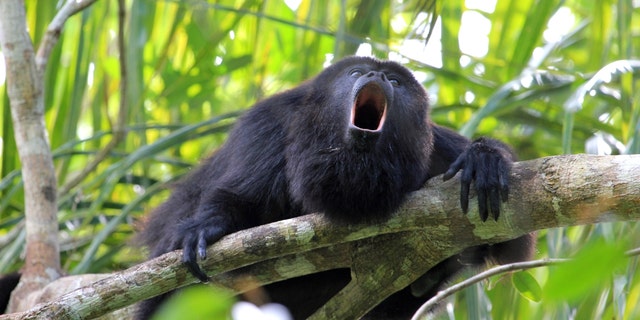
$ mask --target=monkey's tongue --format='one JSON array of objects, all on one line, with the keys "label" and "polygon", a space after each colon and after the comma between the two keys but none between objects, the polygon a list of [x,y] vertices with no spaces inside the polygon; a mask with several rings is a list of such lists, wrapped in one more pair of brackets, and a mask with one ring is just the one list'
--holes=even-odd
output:
[{"label": "monkey's tongue", "polygon": [[380,131],[384,124],[386,118],[387,104],[386,98],[384,94],[384,90],[376,83],[368,83],[361,88],[358,93],[351,111],[351,124],[357,128],[369,131]]}]

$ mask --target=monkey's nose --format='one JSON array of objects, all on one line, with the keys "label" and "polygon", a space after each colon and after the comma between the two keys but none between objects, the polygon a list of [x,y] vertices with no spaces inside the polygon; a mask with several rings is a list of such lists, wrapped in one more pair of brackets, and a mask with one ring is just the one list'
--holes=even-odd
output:
[{"label": "monkey's nose", "polygon": [[370,78],[374,77],[379,74],[380,78],[384,81],[387,81],[386,75],[382,72],[370,71],[367,75],[366,73],[366,77]]}]

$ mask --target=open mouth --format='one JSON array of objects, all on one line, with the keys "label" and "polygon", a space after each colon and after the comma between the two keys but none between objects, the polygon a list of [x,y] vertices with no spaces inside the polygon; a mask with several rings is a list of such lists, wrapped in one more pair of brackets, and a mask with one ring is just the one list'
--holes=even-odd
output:
[{"label": "open mouth", "polygon": [[361,88],[358,93],[351,111],[351,124],[356,127],[362,130],[373,131],[380,131],[384,124],[386,118],[387,102],[383,89],[377,84],[372,81]]}]

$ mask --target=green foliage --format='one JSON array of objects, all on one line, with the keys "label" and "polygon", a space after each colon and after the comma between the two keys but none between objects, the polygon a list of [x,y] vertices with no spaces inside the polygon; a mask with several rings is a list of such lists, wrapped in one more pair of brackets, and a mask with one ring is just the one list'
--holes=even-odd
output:
[{"label": "green foliage", "polygon": [[[120,53],[117,44],[118,10],[116,1],[99,1],[68,21],[49,60],[45,76],[46,122],[50,136],[61,191],[107,146],[119,124],[127,130],[127,138],[116,146],[98,166],[58,198],[63,267],[71,273],[104,272],[125,268],[143,260],[144,254],[131,246],[131,239],[142,216],[168,196],[167,187],[220,145],[237,116],[258,99],[292,87],[317,73],[326,63],[357,52],[398,60],[412,69],[428,90],[432,99],[434,121],[457,129],[467,136],[490,135],[511,144],[522,160],[571,152],[612,154],[640,152],[640,96],[639,83],[640,13],[631,0],[501,0],[485,8],[490,1],[328,1],[306,0],[291,6],[283,1],[233,0],[210,1],[128,0],[124,50]],[[454,304],[456,315],[505,319],[542,318],[569,318],[569,314],[623,318],[640,318],[640,283],[635,259],[614,276],[604,277],[587,302],[550,306],[544,298],[540,303],[537,282],[545,283],[545,298],[566,301],[572,293],[554,290],[585,280],[575,272],[564,277],[568,283],[552,285],[556,269],[539,268],[528,273],[515,273],[512,284],[502,282],[486,292],[476,288],[461,293]],[[25,236],[23,218],[24,202],[19,161],[13,136],[10,112],[3,75],[0,71],[0,272],[18,269]],[[610,244],[618,241],[624,235],[640,235],[637,224],[618,224],[542,231],[539,241],[539,257],[568,257],[592,239],[604,236]],[[55,1],[25,1],[30,33],[37,47],[57,9]],[[583,261],[605,260],[602,252],[587,250]],[[120,74],[121,57],[126,60],[127,74]],[[118,124],[119,112],[123,112],[124,123]],[[126,109],[120,110],[120,100],[126,101]],[[627,242],[637,246],[637,236]]]},{"label": "green foliage", "polygon": [[188,287],[179,293],[173,296],[160,309],[153,318],[153,320],[164,320],[187,319],[199,320],[214,319],[227,319],[231,309],[232,304],[234,300],[232,296],[229,292],[209,286],[202,285]]},{"label": "green foliage", "polygon": [[541,301],[542,289],[535,278],[530,273],[525,271],[521,271],[513,274],[512,279],[514,286],[522,296],[532,301],[537,302]]},{"label": "green foliage", "polygon": [[551,267],[549,278],[545,286],[544,293],[545,299],[550,302],[567,300],[572,303],[576,303],[583,299],[585,295],[594,293],[604,286],[608,284],[615,273],[619,273],[627,263],[629,259],[623,254],[628,245],[626,242],[608,243],[596,240],[584,246],[578,254],[569,262],[555,267]]}]

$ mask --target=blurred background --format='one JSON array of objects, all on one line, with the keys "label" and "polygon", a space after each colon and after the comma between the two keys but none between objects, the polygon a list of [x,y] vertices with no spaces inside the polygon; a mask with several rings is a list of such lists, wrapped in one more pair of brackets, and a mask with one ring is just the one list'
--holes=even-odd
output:
[{"label": "blurred background", "polygon": [[[143,261],[145,254],[130,243],[138,220],[168,196],[167,186],[220,146],[238,115],[257,100],[292,87],[318,73],[323,67],[347,55],[369,55],[397,61],[410,68],[431,94],[433,120],[471,137],[486,135],[509,143],[522,160],[569,153],[627,154],[640,152],[640,0],[501,0],[283,1],[127,0],[126,5],[124,52],[118,48],[118,2],[101,0],[68,21],[45,71],[46,118],[60,187],[59,216],[63,268],[72,274],[116,271]],[[580,299],[551,302],[528,295],[505,277],[462,291],[448,307],[444,317],[480,319],[625,319],[640,318],[640,275],[635,257],[604,277],[601,270],[589,275],[589,265],[565,281],[568,288],[590,276],[598,279],[598,286],[580,294]],[[0,69],[0,274],[19,269],[24,241],[22,184],[5,85],[4,64]],[[638,223],[621,223],[540,231],[537,257],[570,257],[594,241],[637,247],[640,240]],[[28,27],[37,47],[62,1],[26,1]],[[528,271],[544,288],[553,267]],[[118,128],[127,133],[115,147],[109,144]],[[593,252],[593,263],[609,263]],[[127,74],[121,74],[118,66],[126,60]],[[97,161],[95,169],[83,172],[92,161]],[[95,157],[103,149],[105,157]]]}]

